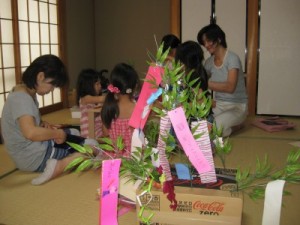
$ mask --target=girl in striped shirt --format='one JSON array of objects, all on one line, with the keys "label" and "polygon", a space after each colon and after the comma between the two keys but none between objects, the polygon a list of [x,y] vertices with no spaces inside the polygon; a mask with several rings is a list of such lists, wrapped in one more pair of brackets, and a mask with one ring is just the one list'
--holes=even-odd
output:
[{"label": "girl in striped shirt", "polygon": [[[108,79],[103,76],[103,72],[108,72],[105,70],[98,72],[92,69],[83,69],[79,75],[77,82],[77,104],[79,105],[81,113],[80,124],[80,128],[81,136],[87,138],[91,137],[91,134],[89,134],[88,123],[88,113],[89,109],[94,109],[98,107],[101,108],[103,103],[105,99],[105,95],[101,95],[107,87]],[[96,139],[102,136],[102,125],[101,118],[100,113],[96,113],[94,122],[95,126],[95,131],[94,138]]]}]

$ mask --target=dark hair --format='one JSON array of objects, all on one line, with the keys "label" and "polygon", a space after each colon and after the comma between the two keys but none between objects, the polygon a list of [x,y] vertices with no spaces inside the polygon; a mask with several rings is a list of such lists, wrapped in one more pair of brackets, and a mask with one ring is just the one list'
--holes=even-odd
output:
[{"label": "dark hair", "polygon": [[198,42],[202,45],[204,45],[203,40],[204,36],[205,36],[207,40],[214,42],[212,43],[216,43],[220,42],[219,44],[223,46],[225,48],[227,48],[226,37],[226,36],[223,30],[216,24],[211,24],[202,28],[198,33],[197,38]]},{"label": "dark hair", "polygon": [[108,79],[103,76],[103,73],[108,71],[106,70],[102,70],[99,72],[93,69],[83,69],[80,73],[77,80],[76,91],[77,89],[77,104],[79,105],[79,99],[87,95],[95,96],[97,95],[94,88],[94,84],[98,81],[100,81],[102,89],[107,89]]},{"label": "dark hair", "polygon": [[[123,95],[127,94],[132,98],[133,98],[133,94],[136,88],[139,84],[139,77],[137,73],[133,67],[129,65],[124,63],[120,63],[115,66],[110,75],[110,84],[119,89],[120,93],[119,94]],[[101,112],[101,117],[104,125],[109,129],[113,120],[117,118],[118,118],[119,114],[118,99],[115,97],[115,93],[109,92],[108,90]]]},{"label": "dark hair", "polygon": [[165,35],[162,39],[161,43],[164,43],[163,50],[164,53],[165,51],[169,49],[167,48],[173,49],[178,47],[181,43],[180,39],[176,36],[172,34],[169,34]]},{"label": "dark hair", "polygon": [[66,84],[68,83],[68,76],[66,70],[66,69],[63,63],[57,56],[49,54],[45,55],[40,56],[33,61],[26,69],[23,74],[22,79],[23,83],[29,88],[34,90],[37,83],[37,76],[40,72],[44,72],[45,79],[50,78],[54,80],[50,83],[54,86],[57,87],[62,87]]},{"label": "dark hair", "polygon": [[107,79],[103,74],[106,73],[108,73],[108,70],[104,69],[101,70],[97,73],[99,73],[100,81],[102,89],[102,93],[106,93],[107,91],[107,87],[109,83],[108,77]]},{"label": "dark hair", "polygon": [[[193,70],[194,70],[191,76],[191,80],[193,80],[197,78],[199,78],[199,82],[201,82],[200,86],[203,91],[206,91],[208,88],[208,79],[207,74],[202,64],[204,59],[203,52],[202,48],[200,46],[197,42],[193,41],[187,41],[183,43],[177,48],[177,49],[175,57],[176,62],[180,61],[181,63],[185,65],[186,72],[188,73]],[[196,81],[195,86],[198,84]]]}]

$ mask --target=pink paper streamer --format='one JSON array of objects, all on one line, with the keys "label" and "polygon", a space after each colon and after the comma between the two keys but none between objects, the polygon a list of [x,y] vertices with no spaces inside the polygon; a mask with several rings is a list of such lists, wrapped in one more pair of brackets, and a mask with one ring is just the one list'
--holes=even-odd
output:
[{"label": "pink paper streamer", "polygon": [[[143,116],[143,114],[145,107],[146,107],[148,98],[150,97],[152,93],[156,92],[157,88],[153,88],[151,84],[149,82],[145,81],[143,85],[137,102],[129,122],[129,125],[135,128],[138,128],[143,129],[146,122],[148,118],[150,110]],[[164,68],[160,66],[150,66],[148,70],[147,74],[145,78],[147,80],[151,80],[154,76],[157,85],[159,85],[162,79],[163,74],[164,72]]]},{"label": "pink paper streamer", "polygon": [[106,160],[102,162],[102,180],[101,185],[100,208],[100,214],[99,225],[116,225],[118,224],[117,217],[118,195],[119,185],[119,172],[121,161],[121,159],[116,159],[112,160]]},{"label": "pink paper streamer", "polygon": [[183,110],[182,107],[180,107],[168,112],[171,121],[175,131],[177,138],[178,139],[186,154],[194,167],[195,167],[199,174],[207,172],[211,170],[211,167],[208,161],[207,161],[195,140],[191,132],[189,127]]},{"label": "pink paper streamer", "polygon": [[166,145],[165,140],[164,142],[163,137],[167,137],[168,133],[170,132],[171,126],[171,122],[168,115],[166,115],[160,119],[160,131],[159,135],[157,148],[159,152],[159,156],[160,164],[162,167],[163,173],[165,174],[166,178],[167,181],[172,180],[172,177],[169,162],[166,155],[165,151]]},{"label": "pink paper streamer", "polygon": [[211,142],[209,137],[209,133],[206,120],[200,120],[202,121],[198,121],[192,122],[191,127],[193,128],[198,125],[199,125],[195,131],[195,135],[198,134],[202,134],[202,136],[196,140],[197,143],[204,156],[208,162],[211,168],[211,170],[207,172],[203,173],[200,173],[201,182],[204,183],[212,183],[217,182],[216,174],[215,171],[215,167],[213,159],[212,151],[211,146]]}]

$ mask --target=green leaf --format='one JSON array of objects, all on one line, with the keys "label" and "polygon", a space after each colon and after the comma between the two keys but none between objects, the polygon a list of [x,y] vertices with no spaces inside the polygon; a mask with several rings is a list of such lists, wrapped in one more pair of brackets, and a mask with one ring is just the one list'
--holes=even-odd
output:
[{"label": "green leaf", "polygon": [[100,167],[101,167],[102,163],[103,162],[98,160],[93,162],[93,167],[91,168],[96,169]]},{"label": "green leaf", "polygon": [[94,151],[93,150],[91,146],[89,145],[84,145],[84,147],[87,153],[92,154],[93,154]]},{"label": "green leaf", "polygon": [[107,144],[99,144],[99,147],[104,150],[109,151],[114,151],[114,149],[111,145]]},{"label": "green leaf", "polygon": [[112,139],[105,137],[104,138],[100,138],[100,141],[105,143],[109,145],[113,145]]},{"label": "green leaf", "polygon": [[67,171],[73,168],[79,164],[83,161],[85,160],[85,158],[81,156],[77,158],[76,158],[69,163],[64,170],[65,171]]},{"label": "green leaf", "polygon": [[66,143],[69,144],[72,148],[81,153],[87,153],[88,151],[84,148],[86,147],[81,146],[81,145],[69,142]]},{"label": "green leaf", "polygon": [[74,171],[77,172],[81,172],[91,167],[92,165],[93,167],[93,161],[90,159],[88,159],[84,161],[77,167],[78,168]]},{"label": "green leaf", "polygon": [[164,63],[169,53],[170,49],[169,47],[162,55],[160,59],[159,60],[161,63],[162,65],[163,61]]},{"label": "green leaf", "polygon": [[263,187],[255,187],[249,195],[250,198],[254,200],[259,199],[260,199],[264,198],[265,194],[265,188]]},{"label": "green leaf", "polygon": [[277,180],[278,179],[282,176],[283,176],[284,172],[281,170],[280,170],[276,172],[271,175],[271,177],[273,180]]},{"label": "green leaf", "polygon": [[202,133],[198,133],[200,134],[193,135],[194,139],[197,140],[204,134]]},{"label": "green leaf", "polygon": [[119,150],[123,150],[125,146],[123,142],[123,139],[120,135],[117,139],[117,147]]}]

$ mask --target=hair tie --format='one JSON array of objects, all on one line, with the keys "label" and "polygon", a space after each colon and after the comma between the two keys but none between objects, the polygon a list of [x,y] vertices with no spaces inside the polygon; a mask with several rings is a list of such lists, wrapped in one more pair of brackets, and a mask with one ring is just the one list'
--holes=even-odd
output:
[{"label": "hair tie", "polygon": [[109,84],[107,88],[111,93],[120,93],[120,90],[116,87],[115,87],[111,84]]}]

